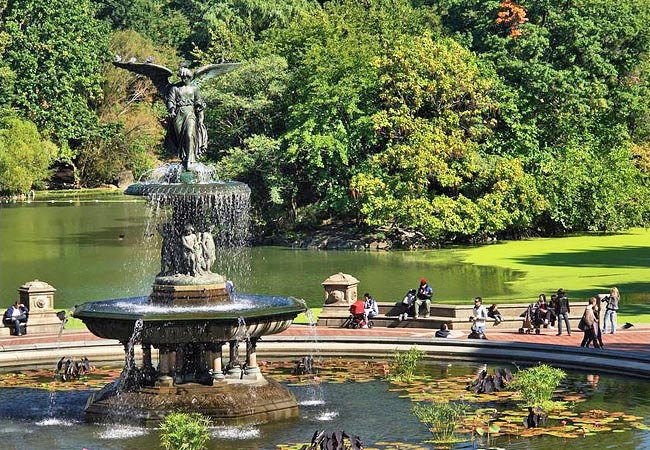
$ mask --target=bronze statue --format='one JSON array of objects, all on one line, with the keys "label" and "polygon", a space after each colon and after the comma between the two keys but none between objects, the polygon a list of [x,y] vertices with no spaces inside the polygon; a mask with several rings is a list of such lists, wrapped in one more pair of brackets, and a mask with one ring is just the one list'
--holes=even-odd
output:
[{"label": "bronze statue", "polygon": [[151,63],[154,59],[149,59],[144,63],[137,63],[134,57],[124,63],[117,55],[113,65],[139,74],[147,76],[153,83],[164,98],[169,117],[164,145],[169,150],[177,153],[182,162],[184,170],[189,170],[207,147],[207,132],[203,120],[204,103],[200,96],[199,87],[201,83],[215,76],[229,72],[238,67],[241,63],[230,63],[210,64],[197,69],[194,73],[186,67],[180,67],[177,74],[181,81],[173,84],[168,79],[174,74],[169,68]]}]

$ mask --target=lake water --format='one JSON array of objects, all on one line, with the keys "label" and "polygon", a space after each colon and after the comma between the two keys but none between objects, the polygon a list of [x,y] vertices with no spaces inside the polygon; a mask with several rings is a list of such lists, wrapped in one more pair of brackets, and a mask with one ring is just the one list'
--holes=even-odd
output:
[{"label": "lake water", "polygon": [[[545,244],[552,245],[554,250],[569,251],[577,242],[574,238],[523,242],[491,248],[513,253],[512,264],[520,270],[521,244],[526,246],[527,273],[504,266],[491,266],[489,257],[476,264],[464,262],[470,253],[474,255],[490,248],[471,249],[464,248],[415,251],[371,252],[306,250],[277,247],[253,247],[231,254],[223,250],[214,270],[231,278],[240,292],[303,298],[311,308],[321,306],[324,298],[321,281],[340,271],[354,275],[360,280],[359,293],[369,292],[382,301],[397,301],[424,276],[434,286],[434,301],[448,303],[469,303],[476,294],[497,302],[520,302],[534,299],[537,293],[561,285],[580,298],[592,295],[593,290],[617,284],[622,288],[624,304],[649,302],[647,276],[650,272],[650,260],[645,256],[650,249],[650,233],[638,235],[587,237],[603,243],[604,248],[585,253],[557,253],[551,263],[536,260],[545,256]],[[28,203],[0,204],[0,310],[17,298],[17,289],[22,283],[37,278],[48,282],[57,288],[56,308],[68,308],[83,302],[112,298],[149,295],[154,275],[158,272],[160,243],[156,231],[147,229],[148,210],[144,201],[119,194],[84,197],[71,196]],[[616,249],[617,242],[636,242],[643,238],[634,248]],[[576,285],[596,283],[597,287],[576,291]],[[617,250],[629,251],[624,255],[618,255]],[[612,259],[612,254],[620,256],[621,261]]]},{"label": "lake water", "polygon": [[[46,281],[56,287],[56,307],[69,307],[82,302],[111,298],[146,295],[150,292],[153,277],[159,269],[159,242],[156,233],[146,233],[147,209],[143,201],[107,196],[98,199],[49,201],[0,205],[0,302],[7,305],[17,297],[16,289],[23,283],[36,278]],[[423,277],[431,279],[435,290],[435,300],[443,302],[464,302],[479,294],[488,297],[501,296],[509,294],[508,282],[515,281],[521,274],[508,269],[464,264],[459,251],[451,249],[426,251],[380,252],[319,251],[271,247],[254,247],[241,252],[214,270],[233,278],[238,291],[305,298],[309,306],[320,306],[324,298],[321,282],[329,276],[340,271],[352,274],[360,280],[360,293],[369,291],[380,300],[398,300]]]}]

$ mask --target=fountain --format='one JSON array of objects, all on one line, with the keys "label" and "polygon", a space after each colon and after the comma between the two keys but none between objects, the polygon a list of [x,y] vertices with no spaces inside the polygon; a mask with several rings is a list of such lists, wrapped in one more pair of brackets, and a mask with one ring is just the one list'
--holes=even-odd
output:
[{"label": "fountain", "polygon": [[[294,395],[278,383],[263,377],[256,361],[256,345],[260,337],[285,330],[305,307],[295,299],[254,295],[230,296],[224,276],[211,272],[218,255],[217,250],[244,244],[248,230],[249,187],[243,183],[216,181],[213,167],[196,162],[207,145],[207,135],[203,119],[205,104],[199,94],[200,81],[234,70],[240,64],[232,63],[209,64],[192,72],[183,65],[178,70],[179,82],[171,84],[172,70],[150,62],[138,63],[133,58],[123,63],[118,55],[113,63],[118,67],[149,77],[164,97],[169,116],[165,146],[179,155],[181,163],[169,164],[154,170],[141,181],[128,187],[124,194],[147,197],[162,238],[160,273],[156,276],[149,296],[86,303],[76,307],[73,316],[82,320],[91,332],[100,337],[119,340],[125,347],[125,366],[120,379],[89,399],[85,412],[86,421],[118,420],[154,425],[172,411],[198,411],[219,423],[273,420],[297,415],[297,405]],[[134,346],[142,345],[143,362],[140,368],[134,362]],[[239,342],[246,342],[246,356],[243,364],[239,357]],[[228,365],[222,363],[223,347],[228,344]],[[153,366],[152,349],[158,350],[158,367]]]},{"label": "fountain", "polygon": [[[247,228],[249,188],[243,183],[214,181],[186,182],[168,182],[176,173],[193,180],[201,177],[201,164],[187,172],[174,165],[168,166],[162,181],[155,175],[152,180],[131,185],[126,191],[126,195],[144,195],[161,220],[157,228],[162,236],[161,271],[155,278],[151,295],[86,303],[76,307],[73,316],[82,320],[91,332],[100,337],[119,340],[125,346],[126,362],[121,379],[91,398],[85,410],[85,421],[119,420],[155,425],[170,411],[199,411],[219,423],[275,420],[297,415],[297,404],[294,395],[278,383],[263,377],[256,363],[256,344],[262,336],[284,331],[305,307],[297,299],[240,294],[231,297],[226,289],[226,278],[211,271],[219,247],[235,245],[242,240]],[[134,347],[141,344],[143,359],[141,367],[134,365]],[[239,342],[246,344],[245,362],[239,359]],[[158,349],[158,367],[152,365],[152,349]],[[222,362],[223,347],[228,344],[228,365]]]}]

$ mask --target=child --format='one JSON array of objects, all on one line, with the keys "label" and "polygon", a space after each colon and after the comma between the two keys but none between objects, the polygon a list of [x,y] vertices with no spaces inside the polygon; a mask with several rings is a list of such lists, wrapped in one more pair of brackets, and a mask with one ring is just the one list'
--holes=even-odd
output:
[{"label": "child", "polygon": [[500,324],[503,320],[503,319],[500,313],[497,308],[497,304],[492,304],[488,309],[487,315],[491,318],[495,319],[494,326],[496,326]]},{"label": "child", "polygon": [[411,309],[415,302],[416,298],[416,289],[410,289],[407,293],[403,299],[401,303],[402,311],[399,315],[399,319],[400,321],[408,319],[408,313],[409,309]]}]

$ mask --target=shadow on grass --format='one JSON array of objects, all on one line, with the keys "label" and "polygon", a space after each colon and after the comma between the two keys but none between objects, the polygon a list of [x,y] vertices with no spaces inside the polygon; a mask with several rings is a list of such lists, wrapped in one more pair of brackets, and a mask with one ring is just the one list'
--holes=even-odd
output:
[{"label": "shadow on grass", "polygon": [[518,263],[530,265],[558,266],[575,267],[610,267],[615,268],[619,267],[623,268],[638,267],[650,268],[650,248],[645,246],[628,246],[619,248],[601,248],[597,249],[571,252],[559,252],[521,257],[515,259]]}]

